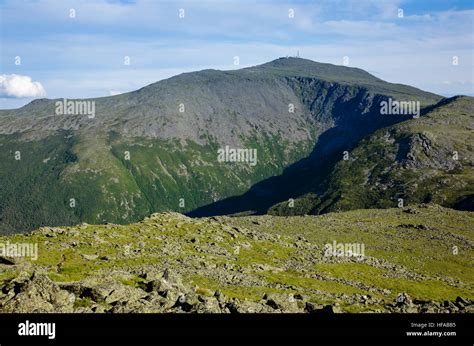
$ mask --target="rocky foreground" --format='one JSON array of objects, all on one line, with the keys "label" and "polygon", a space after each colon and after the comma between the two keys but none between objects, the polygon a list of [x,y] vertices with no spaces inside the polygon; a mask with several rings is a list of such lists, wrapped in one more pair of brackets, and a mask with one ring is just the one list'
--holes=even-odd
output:
[{"label": "rocky foreground", "polygon": [[[81,225],[72,227],[54,228],[45,227],[26,235],[0,237],[0,243],[38,243],[38,259],[0,256],[0,312],[30,312],[125,313],[129,312],[267,313],[407,312],[448,313],[474,312],[473,267],[473,213],[455,211],[435,206],[420,206],[402,209],[357,211],[314,217],[278,217],[268,216],[231,218],[227,217],[192,219],[177,213],[155,214],[139,223],[130,225]],[[365,246],[364,257],[328,256],[324,249],[324,244],[334,242],[362,242]]]}]

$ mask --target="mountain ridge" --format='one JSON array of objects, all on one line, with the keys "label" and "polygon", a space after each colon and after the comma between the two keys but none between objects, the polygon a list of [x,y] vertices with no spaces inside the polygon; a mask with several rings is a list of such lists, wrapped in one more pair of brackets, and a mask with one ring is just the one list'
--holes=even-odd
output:
[{"label": "mountain ridge", "polygon": [[[117,95],[86,98],[67,98],[70,100],[94,100],[120,98],[122,95],[135,93],[151,87],[155,87],[160,83],[174,81],[178,78],[185,78],[189,76],[203,75],[209,73],[226,74],[234,76],[244,72],[267,72],[267,70],[275,70],[279,72],[286,72],[288,77],[297,77],[299,76],[312,77],[328,81],[332,80],[344,84],[344,77],[346,83],[349,84],[348,79],[358,77],[358,82],[365,81],[380,82],[396,86],[401,86],[421,90],[404,84],[386,82],[379,78],[360,68],[317,62],[307,59],[292,57],[281,57],[269,62],[240,69],[223,70],[215,69],[206,69],[190,72],[186,72],[152,83],[133,91],[127,92]],[[16,109],[0,110],[3,111],[17,110],[28,106],[46,102],[55,102],[61,100],[62,98],[49,99],[49,98],[36,99],[25,105]],[[441,98],[441,96],[428,92],[423,92],[436,97]],[[336,78],[330,75],[336,72]],[[357,73],[342,73],[351,71]],[[319,73],[313,72],[318,70]]]}]

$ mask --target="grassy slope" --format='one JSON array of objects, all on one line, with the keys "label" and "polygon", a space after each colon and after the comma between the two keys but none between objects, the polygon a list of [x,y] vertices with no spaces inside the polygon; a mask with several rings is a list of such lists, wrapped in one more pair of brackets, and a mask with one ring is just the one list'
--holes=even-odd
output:
[{"label": "grassy slope", "polygon": [[[236,218],[234,222],[239,225],[252,227],[261,231],[284,235],[301,235],[310,241],[319,244],[331,243],[335,240],[342,243],[364,243],[366,256],[382,259],[392,264],[403,266],[409,272],[426,276],[425,280],[412,280],[397,276],[393,271],[364,264],[344,263],[318,264],[314,268],[331,276],[353,280],[371,286],[389,289],[393,292],[405,291],[415,297],[423,299],[442,299],[452,295],[458,288],[453,287],[455,282],[463,282],[461,291],[469,292],[469,296],[473,296],[473,284],[474,270],[471,264],[474,257],[473,239],[474,213],[457,211],[435,206],[428,206],[423,208],[390,209],[382,210],[358,210],[340,213],[332,213],[316,217],[275,217],[271,216]],[[416,214],[406,213],[410,209],[414,209]],[[458,253],[454,255],[456,246]]]},{"label": "grassy slope", "polygon": [[[384,303],[391,303],[399,293],[406,292],[414,298],[441,301],[447,299],[452,300],[459,296],[474,299],[474,270],[471,265],[474,254],[472,228],[474,224],[474,213],[456,211],[436,206],[424,206],[409,209],[361,210],[320,216],[292,217],[257,216],[234,218],[229,217],[190,219],[177,214],[156,214],[140,223],[129,225],[84,225],[44,232],[40,230],[29,236],[21,235],[0,238],[0,242],[39,242],[39,259],[25,270],[30,271],[36,268],[47,272],[51,279],[60,282],[76,281],[112,270],[116,273],[122,271],[127,284],[139,287],[141,278],[133,275],[148,266],[171,269],[181,273],[186,281],[194,283],[198,291],[220,290],[230,297],[258,301],[268,292],[304,294],[312,301],[319,303],[339,302],[345,311],[373,311],[383,309]],[[332,259],[323,256],[323,245],[332,241],[365,243],[366,257],[362,262],[346,258]],[[373,305],[354,304],[351,297],[369,294],[380,301]],[[11,266],[2,272],[0,278],[7,279],[18,275],[18,268]],[[98,259],[90,261],[84,254],[97,255]],[[453,246],[458,247],[459,254],[453,254]]]}]

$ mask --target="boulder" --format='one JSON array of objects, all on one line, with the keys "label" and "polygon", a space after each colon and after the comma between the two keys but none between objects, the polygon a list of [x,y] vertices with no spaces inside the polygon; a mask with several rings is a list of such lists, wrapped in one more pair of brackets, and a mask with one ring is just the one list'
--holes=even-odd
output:
[{"label": "boulder", "polygon": [[324,305],[318,304],[311,302],[306,302],[305,307],[305,311],[306,311],[309,313],[319,313],[323,312]]},{"label": "boulder", "polygon": [[0,311],[5,312],[25,313],[40,312],[44,313],[49,312],[73,312],[73,305],[76,298],[74,294],[62,289],[45,275],[34,272],[26,281],[16,283],[13,287],[13,292],[12,297],[0,306]]},{"label": "boulder", "polygon": [[300,309],[293,295],[287,294],[273,293],[269,293],[264,296],[265,304],[276,310],[280,310],[282,312],[299,312]]}]

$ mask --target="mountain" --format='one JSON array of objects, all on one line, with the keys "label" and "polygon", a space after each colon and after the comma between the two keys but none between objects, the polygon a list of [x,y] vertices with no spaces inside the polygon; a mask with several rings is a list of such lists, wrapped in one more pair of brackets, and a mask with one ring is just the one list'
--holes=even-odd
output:
[{"label": "mountain", "polygon": [[297,213],[319,214],[330,211],[371,208],[388,208],[397,206],[401,199],[404,206],[413,203],[435,203],[457,209],[474,211],[474,98],[465,96],[446,99],[427,109],[425,114],[419,118],[409,120],[378,130],[361,141],[349,154],[347,160],[340,160],[329,175],[325,191],[317,196],[316,190],[310,188],[294,202],[296,208],[292,210],[285,201],[271,208],[270,213],[289,215]]},{"label": "mountain", "polygon": [[[353,148],[361,139],[377,130],[411,118],[411,116],[380,116],[380,103],[389,99],[418,101],[423,108],[440,101],[441,97],[412,87],[385,82],[360,69],[318,63],[300,58],[281,58],[259,66],[230,71],[207,70],[179,75],[150,85],[136,91],[115,96],[83,100],[94,106],[94,114],[78,114],[78,110],[57,112],[57,100],[39,99],[19,109],[0,111],[0,233],[24,232],[41,226],[70,225],[84,221],[92,223],[124,223],[136,221],[156,211],[203,212],[200,208],[232,196],[240,195],[272,177],[278,176],[308,161],[312,163],[308,172],[317,172],[321,179],[339,159],[341,151]],[[255,166],[245,162],[219,162],[218,150],[227,147],[237,149],[256,149],[259,155]],[[268,207],[281,201],[280,195],[272,195],[256,188]],[[282,195],[293,185],[287,184],[281,188]]]}]

